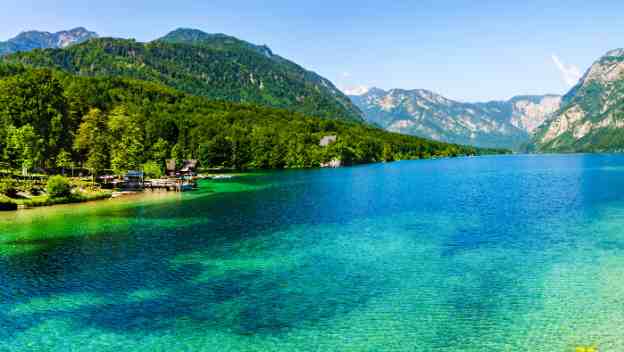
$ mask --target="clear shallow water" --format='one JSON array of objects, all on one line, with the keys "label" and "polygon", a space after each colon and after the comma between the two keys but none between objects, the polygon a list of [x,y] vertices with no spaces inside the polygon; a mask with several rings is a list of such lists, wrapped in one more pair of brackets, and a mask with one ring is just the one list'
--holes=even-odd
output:
[{"label": "clear shallow water", "polygon": [[602,351],[624,351],[624,156],[515,156],[407,162],[342,169],[277,173],[204,186],[201,192],[170,197],[149,197],[0,214],[0,351],[374,351],[574,351],[577,346],[597,346]]}]

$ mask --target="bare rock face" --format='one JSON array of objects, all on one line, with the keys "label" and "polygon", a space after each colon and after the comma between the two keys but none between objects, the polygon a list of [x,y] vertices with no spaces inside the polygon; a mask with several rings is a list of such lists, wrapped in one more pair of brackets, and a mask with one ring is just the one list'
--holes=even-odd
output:
[{"label": "bare rock face", "polygon": [[374,87],[360,95],[351,96],[352,101],[364,112],[365,119],[390,131],[408,134],[451,143],[466,144],[484,147],[505,148],[518,150],[529,141],[533,132],[560,107],[561,97],[553,95],[539,96],[520,96],[507,101],[497,101],[482,103],[465,103],[454,101],[427,90],[409,90],[393,89],[388,92]]},{"label": "bare rock face", "polygon": [[534,99],[520,99],[509,101],[512,105],[512,116],[510,121],[512,125],[531,134],[559,109],[561,105],[562,96],[548,95],[541,97],[534,97]]},{"label": "bare rock face", "polygon": [[569,93],[564,96],[561,109],[535,133],[534,141],[539,151],[577,152],[582,151],[624,151],[624,49],[617,49],[609,52],[594,63],[587,71],[580,81]]},{"label": "bare rock face", "polygon": [[0,55],[6,55],[17,52],[30,51],[36,49],[59,48],[64,48],[74,44],[81,43],[90,39],[98,37],[97,33],[89,31],[83,27],[79,27],[74,29],[66,31],[62,31],[55,33],[36,31],[29,31],[20,33],[19,35],[5,42],[0,42]]}]

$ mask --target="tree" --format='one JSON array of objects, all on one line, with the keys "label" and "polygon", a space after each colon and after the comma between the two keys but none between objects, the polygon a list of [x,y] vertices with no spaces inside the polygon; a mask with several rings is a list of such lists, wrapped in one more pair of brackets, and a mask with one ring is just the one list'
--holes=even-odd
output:
[{"label": "tree", "polygon": [[161,165],[164,165],[165,160],[170,156],[170,150],[169,143],[161,137],[157,141],[151,148],[151,159],[154,160]]},{"label": "tree", "polygon": [[300,139],[298,135],[294,135],[289,141],[287,147],[287,152],[285,156],[285,167],[290,168],[303,168],[308,167],[307,156],[307,149],[305,143]]},{"label": "tree", "polygon": [[0,117],[0,162],[2,161],[6,161],[7,159],[6,152],[7,154],[7,141],[8,129],[10,125],[6,118],[4,118]]},{"label": "tree", "polygon": [[18,192],[17,185],[17,183],[12,178],[8,177],[9,178],[4,178],[0,179],[0,195],[3,195],[11,197],[16,197]]},{"label": "tree", "polygon": [[66,113],[67,109],[63,86],[59,80],[55,78],[50,70],[29,70],[0,81],[0,121],[11,124],[18,128],[30,125],[40,140],[39,149],[31,151],[33,157],[28,159],[28,163],[46,163],[53,160],[60,148],[71,146],[70,130],[66,120]]},{"label": "tree", "polygon": [[249,163],[251,154],[250,147],[250,140],[248,136],[248,132],[242,127],[235,126],[229,139],[231,144],[231,153],[230,164],[236,169],[245,169]]},{"label": "tree", "polygon": [[382,157],[383,161],[388,162],[390,162],[394,160],[394,157],[391,145],[387,143],[383,145]]},{"label": "tree", "polygon": [[91,109],[88,114],[84,116],[82,123],[80,125],[74,144],[74,149],[81,153],[86,167],[92,170],[95,175],[100,170],[105,169],[108,165],[109,156],[108,155],[108,134],[107,116],[98,109]]},{"label": "tree", "polygon": [[171,158],[177,160],[178,164],[180,161],[180,160],[184,158],[182,147],[178,144],[176,143],[171,149]]},{"label": "tree", "polygon": [[130,116],[125,106],[119,106],[112,111],[109,117],[108,126],[110,133],[110,145],[111,167],[117,174],[121,174],[129,170],[137,170],[142,163],[144,150],[143,141],[143,134],[141,126],[136,121],[135,116]]},{"label": "tree", "polygon": [[[177,160],[198,158],[203,166],[220,166],[242,168],[292,168],[313,167],[337,157],[345,163],[361,163],[382,160],[408,159],[447,155],[452,156],[501,151],[490,150],[485,151],[391,133],[363,124],[309,117],[286,110],[268,108],[251,104],[242,105],[187,95],[161,85],[111,76],[82,77],[59,71],[34,69],[30,67],[0,63],[0,161],[8,162],[11,169],[36,166],[55,166],[64,169],[74,162],[89,168],[95,173],[112,166],[120,173],[132,169],[139,169],[149,160],[163,165],[164,160],[171,156]],[[324,148],[319,146],[319,139],[329,134],[340,136],[340,142]],[[232,92],[252,98],[249,92]],[[23,55],[48,55],[38,52]]]},{"label": "tree", "polygon": [[358,161],[357,157],[356,159],[356,154],[353,148],[347,144],[342,142],[339,142],[335,144],[335,145],[338,152],[338,159],[341,161],[342,165],[350,165]]},{"label": "tree", "polygon": [[56,158],[56,167],[62,169],[62,173],[64,176],[65,172],[66,167],[67,168],[71,168],[73,164],[71,158],[71,154],[63,149],[62,148]]},{"label": "tree", "polygon": [[276,131],[266,128],[256,128],[252,131],[251,138],[251,154],[252,158],[251,165],[254,168],[267,168],[271,166],[273,157],[272,152],[277,141],[277,135]]},{"label": "tree", "polygon": [[224,135],[220,134],[200,145],[199,152],[199,160],[202,165],[207,166],[213,166],[217,167],[226,166],[225,164],[229,163],[231,152],[231,143]]},{"label": "tree", "polygon": [[50,197],[54,198],[61,197],[66,197],[71,195],[71,185],[66,177],[56,175],[58,176],[53,176],[48,179],[47,186],[46,190]]},{"label": "tree", "polygon": [[163,167],[157,162],[153,161],[149,161],[142,165],[144,174],[152,178],[158,178],[162,177],[163,173]]},{"label": "tree", "polygon": [[6,158],[9,162],[12,168],[18,169],[20,168],[28,170],[38,161],[40,156],[39,149],[39,139],[30,123],[19,128],[13,126],[9,126],[6,141]]}]

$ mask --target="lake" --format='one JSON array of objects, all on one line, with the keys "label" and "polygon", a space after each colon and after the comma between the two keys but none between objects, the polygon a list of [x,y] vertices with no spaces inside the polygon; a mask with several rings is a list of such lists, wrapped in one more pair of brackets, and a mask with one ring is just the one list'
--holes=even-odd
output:
[{"label": "lake", "polygon": [[580,346],[600,347],[600,351],[624,351],[624,155],[547,155],[539,156],[501,156],[400,162],[339,169],[275,172],[225,181],[203,182],[200,192],[139,197],[0,214],[0,351],[476,351],[573,351]]}]

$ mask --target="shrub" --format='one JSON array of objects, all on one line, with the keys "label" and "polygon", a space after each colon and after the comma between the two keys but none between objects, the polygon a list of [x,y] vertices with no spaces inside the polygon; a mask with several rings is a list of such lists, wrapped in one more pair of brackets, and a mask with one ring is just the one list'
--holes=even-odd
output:
[{"label": "shrub", "polygon": [[33,186],[30,186],[29,193],[33,196],[38,196],[42,194],[43,193],[43,189],[40,187],[35,185],[31,185]]},{"label": "shrub", "polygon": [[67,197],[71,195],[71,186],[68,179],[62,176],[53,176],[48,179],[47,186],[47,191],[48,195],[52,198]]},{"label": "shrub", "polygon": [[4,195],[0,195],[0,211],[9,210],[16,210],[17,208],[17,204],[11,200],[11,199]]},{"label": "shrub", "polygon": [[11,178],[0,179],[0,195],[4,195],[10,197],[16,197],[18,191],[17,187],[17,183]]}]

